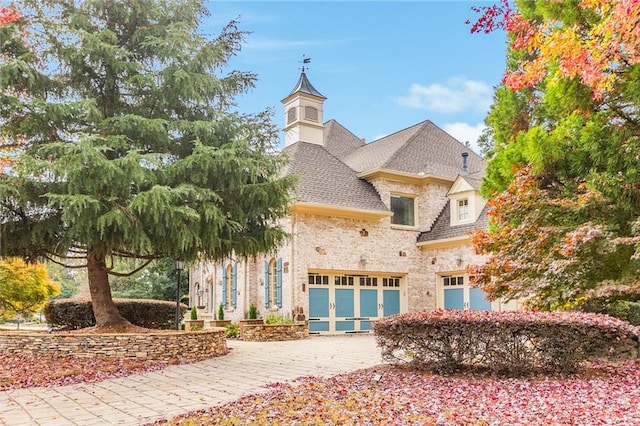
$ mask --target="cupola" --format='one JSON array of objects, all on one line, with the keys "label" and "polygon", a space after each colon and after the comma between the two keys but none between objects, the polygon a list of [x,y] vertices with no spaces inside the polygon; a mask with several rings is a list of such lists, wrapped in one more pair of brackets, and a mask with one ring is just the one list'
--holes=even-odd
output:
[{"label": "cupola", "polygon": [[296,85],[289,95],[281,101],[284,105],[285,121],[285,147],[300,141],[323,145],[323,104],[326,99],[309,81],[303,69]]}]

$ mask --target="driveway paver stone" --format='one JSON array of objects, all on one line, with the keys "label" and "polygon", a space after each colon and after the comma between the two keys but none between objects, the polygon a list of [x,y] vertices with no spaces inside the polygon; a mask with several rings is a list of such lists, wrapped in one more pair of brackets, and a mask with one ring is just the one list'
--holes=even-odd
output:
[{"label": "driveway paver stone", "polygon": [[8,426],[139,425],[187,412],[233,401],[245,395],[267,391],[269,383],[289,381],[302,376],[317,376],[328,377],[341,373],[382,364],[381,356],[373,335],[312,336],[304,340],[277,342],[246,342],[229,339],[230,354],[191,364],[169,366],[163,370],[103,381],[98,383],[44,388],[31,388],[0,392],[0,424]]}]

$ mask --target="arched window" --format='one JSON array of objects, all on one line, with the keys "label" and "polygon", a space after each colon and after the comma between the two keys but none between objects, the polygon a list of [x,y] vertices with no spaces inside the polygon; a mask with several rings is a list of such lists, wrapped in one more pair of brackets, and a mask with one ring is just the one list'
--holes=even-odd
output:
[{"label": "arched window", "polygon": [[231,264],[230,262],[222,271],[222,298],[225,308],[236,307],[237,303],[237,263]]}]

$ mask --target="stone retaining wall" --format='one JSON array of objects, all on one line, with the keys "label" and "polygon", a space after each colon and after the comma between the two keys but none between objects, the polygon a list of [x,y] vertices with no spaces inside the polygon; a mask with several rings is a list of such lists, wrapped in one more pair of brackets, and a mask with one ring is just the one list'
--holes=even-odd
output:
[{"label": "stone retaining wall", "polygon": [[141,358],[161,361],[178,360],[187,362],[200,360],[226,354],[227,350],[226,341],[226,328],[214,328],[195,332],[169,332],[141,334],[102,334],[74,333],[4,332],[0,333],[0,352],[21,353],[47,353],[65,356],[71,355],[91,358],[99,356],[131,358]]},{"label": "stone retaining wall", "polygon": [[303,339],[308,336],[308,327],[307,323],[285,324],[274,324],[252,323],[240,321],[240,339],[244,341],[272,341],[295,340]]}]

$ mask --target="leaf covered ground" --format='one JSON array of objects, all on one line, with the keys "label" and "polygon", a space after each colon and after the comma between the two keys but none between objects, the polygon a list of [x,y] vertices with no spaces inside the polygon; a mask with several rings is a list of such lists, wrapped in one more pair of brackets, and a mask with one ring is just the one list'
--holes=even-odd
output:
[{"label": "leaf covered ground", "polygon": [[[276,384],[266,393],[248,396],[231,403],[196,412],[189,413],[157,424],[186,425],[288,425],[507,425],[640,425],[640,364],[637,360],[616,366],[597,366],[578,376],[566,377],[537,377],[525,379],[504,379],[486,376],[442,376],[421,372],[383,367],[339,375],[329,379],[314,377],[300,378],[295,384]],[[376,375],[382,375],[380,382],[375,380]]]},{"label": "leaf covered ground", "polygon": [[79,383],[86,383],[162,369],[168,364],[166,363],[154,361],[130,359],[122,359],[111,357],[86,358],[69,356],[58,356],[47,354],[37,354],[23,353],[17,354],[0,352],[0,392],[18,388],[67,385]]}]

